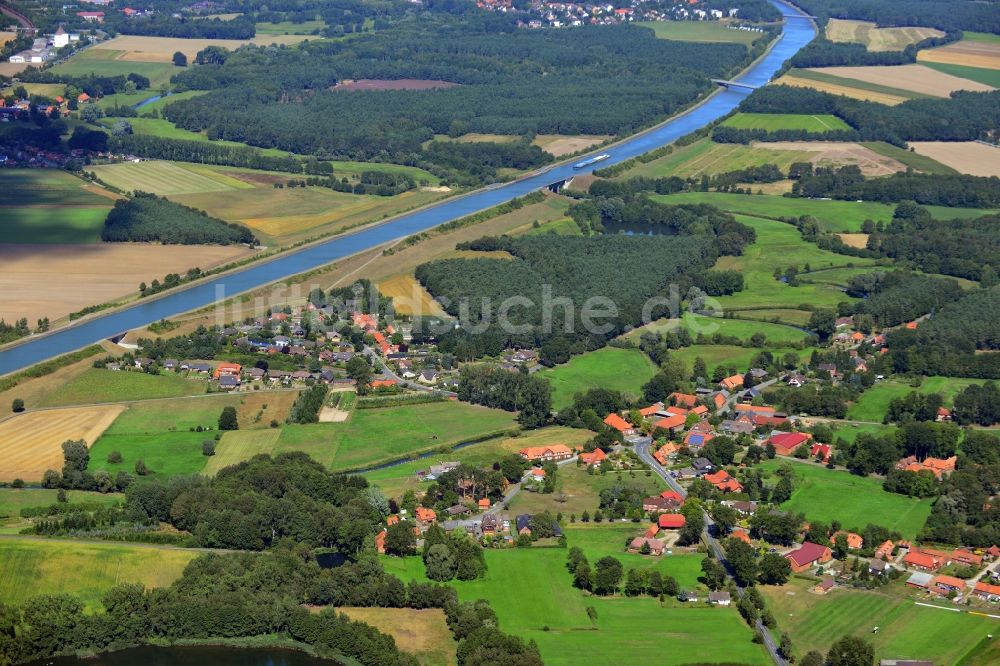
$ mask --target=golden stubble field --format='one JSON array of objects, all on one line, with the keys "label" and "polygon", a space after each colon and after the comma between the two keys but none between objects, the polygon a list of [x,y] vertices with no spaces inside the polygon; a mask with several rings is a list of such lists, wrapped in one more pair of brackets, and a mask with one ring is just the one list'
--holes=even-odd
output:
[{"label": "golden stubble field", "polygon": [[1000,148],[977,142],[910,142],[909,144],[917,154],[925,155],[962,173],[978,176],[995,176],[1000,177]]},{"label": "golden stubble field", "polygon": [[788,141],[784,142],[756,142],[752,144],[754,148],[781,151],[804,151],[814,153],[809,161],[818,166],[834,166],[857,165],[866,176],[873,177],[889,175],[906,169],[905,165],[893,158],[881,155],[861,144],[849,142]]},{"label": "golden stubble field", "polygon": [[890,87],[938,97],[948,97],[953,92],[958,90],[979,91],[984,92],[994,90],[991,86],[947,74],[919,64],[895,66],[829,67],[810,69],[816,72],[877,85]]},{"label": "golden stubble field", "polygon": [[842,84],[815,80],[795,75],[795,69],[776,80],[773,84],[808,88],[836,95],[841,95],[856,99],[871,101],[891,106],[897,105],[907,101],[907,98],[886,92],[873,91]]},{"label": "golden stubble field", "polygon": [[154,278],[162,281],[166,273],[183,273],[194,266],[206,270],[250,255],[253,251],[243,246],[189,246],[134,243],[105,243],[81,245],[57,244],[0,244],[0,263],[4,268],[0,276],[0,309],[9,322],[25,316],[31,323],[44,316],[54,320],[87,306],[116,300],[134,294],[140,282],[150,283]]},{"label": "golden stubble field", "polygon": [[934,49],[926,49],[919,52],[917,57],[918,61],[931,62],[989,69],[1000,70],[1000,43],[970,40],[964,40]]},{"label": "golden stubble field", "polygon": [[111,59],[127,61],[170,63],[174,53],[180,51],[186,55],[189,61],[193,61],[197,53],[209,46],[218,46],[232,50],[248,44],[254,44],[263,46],[272,44],[287,45],[296,44],[311,38],[305,35],[259,35],[249,40],[213,39],[191,39],[139,36],[119,36],[93,47],[93,51],[109,51],[117,53]]},{"label": "golden stubble field", "polygon": [[62,442],[83,439],[90,446],[126,408],[122,405],[108,405],[47,410],[18,414],[0,422],[0,481],[11,481],[18,478],[28,481],[39,481],[47,469],[61,470],[63,463]]},{"label": "golden stubble field", "polygon": [[944,32],[933,28],[917,27],[902,27],[878,28],[874,23],[854,20],[830,19],[826,29],[826,35],[829,40],[835,42],[850,42],[864,44],[869,51],[902,51],[907,45],[917,43],[931,37],[944,37]]}]

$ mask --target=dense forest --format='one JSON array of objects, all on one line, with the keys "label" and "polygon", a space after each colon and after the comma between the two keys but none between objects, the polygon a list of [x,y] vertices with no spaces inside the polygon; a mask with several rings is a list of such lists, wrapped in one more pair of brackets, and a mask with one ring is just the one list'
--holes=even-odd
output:
[{"label": "dense forest", "polygon": [[861,200],[888,203],[911,201],[925,205],[990,208],[1000,206],[1000,178],[976,176],[961,174],[929,174],[913,172],[898,172],[886,177],[866,178],[857,165],[848,165],[838,168],[817,168],[810,174],[804,174],[793,183],[791,195],[809,198],[829,198],[852,201]]},{"label": "dense forest", "polygon": [[975,547],[988,547],[995,543],[1000,543],[1000,506],[989,500],[1000,491],[997,481],[1000,477],[1000,441],[991,433],[972,430],[966,432],[958,455],[957,468],[944,482],[941,495],[934,505],[925,527],[920,535],[920,539],[945,543],[960,543]]},{"label": "dense forest", "polygon": [[961,425],[971,425],[992,426],[1000,422],[1000,388],[994,382],[988,382],[982,385],[971,385],[962,390],[955,398],[952,412],[954,420]]},{"label": "dense forest", "polygon": [[[165,116],[180,127],[264,147],[277,147],[304,154],[326,153],[358,159],[382,159],[414,164],[462,158],[455,147],[424,150],[421,144],[440,134],[455,136],[471,132],[532,136],[536,133],[581,134],[625,134],[673,112],[710,89],[709,76],[726,76],[748,62],[748,50],[741,45],[682,43],[656,39],[651,30],[634,26],[593,26],[553,31],[517,30],[513,19],[460,23],[444,14],[422,14],[386,30],[345,42],[308,43],[298,48],[243,48],[209,64],[178,74],[175,81],[181,89],[212,90],[209,94],[167,105]],[[422,79],[460,84],[433,90],[342,91],[331,88],[343,79]]]},{"label": "dense forest", "polygon": [[301,173],[303,169],[302,161],[294,157],[265,156],[260,150],[248,146],[226,145],[201,141],[176,139],[137,134],[124,134],[110,137],[108,143],[111,150],[117,153],[135,155],[149,158],[239,167],[296,173]]},{"label": "dense forest", "polygon": [[[740,110],[745,112],[768,113],[833,114],[847,122],[855,130],[823,134],[823,140],[850,140],[883,141],[902,146],[907,141],[962,141],[984,139],[1000,124],[1000,91],[980,92],[956,91],[948,99],[932,98],[914,99],[892,106],[835,95],[806,88],[781,85],[770,85],[756,90],[741,103]],[[815,138],[814,133],[786,130],[779,132],[723,127],[716,127],[712,139],[722,142],[738,143]]]},{"label": "dense forest", "polygon": [[961,35],[957,32],[950,32],[943,37],[931,37],[916,43],[907,45],[902,51],[869,51],[864,44],[856,43],[834,42],[820,36],[796,53],[789,61],[793,66],[803,68],[841,66],[892,66],[913,63],[917,61],[917,54],[920,50],[940,46],[958,40]]},{"label": "dense forest", "polygon": [[109,26],[115,29],[122,34],[197,39],[252,39],[256,34],[256,27],[252,17],[240,16],[231,19],[209,18],[177,18],[166,13],[158,13],[146,16],[129,18],[117,13],[110,14]]},{"label": "dense forest", "polygon": [[912,321],[962,297],[962,288],[956,281],[900,271],[877,271],[852,277],[847,284],[847,294],[853,297],[863,299],[857,302],[854,308],[855,313],[870,316],[877,327],[889,327]]},{"label": "dense forest", "polygon": [[[440,349],[464,359],[497,354],[509,346],[541,347],[541,360],[548,365],[565,362],[572,355],[602,346],[608,339],[641,322],[663,316],[670,311],[669,292],[672,285],[684,296],[720,254],[739,254],[746,243],[753,241],[753,231],[712,207],[666,206],[637,199],[627,206],[621,201],[620,213],[646,220],[647,231],[659,226],[654,236],[617,234],[576,237],[549,235],[526,237],[488,237],[460,246],[464,249],[510,253],[515,259],[485,257],[433,261],[416,268],[416,278],[462,323],[460,328],[441,337]],[[646,303],[652,297],[663,297],[654,307]]]},{"label": "dense forest", "polygon": [[241,225],[210,217],[202,211],[175,203],[148,193],[136,192],[132,199],[119,199],[106,218],[102,232],[102,240],[110,242],[161,242],[167,244],[220,244],[224,245],[240,243],[256,244],[257,240],[250,230]]},{"label": "dense forest", "polygon": [[983,31],[1000,34],[1000,15],[994,2],[978,2],[974,0],[908,0],[904,3],[893,0],[799,0],[796,4],[817,17],[823,26],[829,18],[854,19],[874,22],[881,26],[921,26],[937,28],[944,31],[965,30]]},{"label": "dense forest", "polygon": [[527,374],[512,372],[489,365],[462,365],[457,393],[460,400],[489,407],[520,412],[518,419],[523,426],[530,428],[539,427],[548,421],[552,409],[551,388],[547,381]]}]

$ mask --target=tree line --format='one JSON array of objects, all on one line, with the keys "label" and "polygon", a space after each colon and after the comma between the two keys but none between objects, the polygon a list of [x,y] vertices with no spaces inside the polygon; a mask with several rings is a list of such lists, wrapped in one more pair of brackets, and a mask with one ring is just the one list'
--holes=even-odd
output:
[{"label": "tree line", "polygon": [[964,0],[944,2],[937,0],[911,0],[903,4],[890,0],[802,0],[798,5],[813,15],[817,16],[821,25],[825,25],[829,18],[852,19],[874,22],[881,27],[892,26],[923,26],[937,28],[944,31],[971,30],[1000,34],[1000,18],[990,4]]},{"label": "tree line", "polygon": [[551,387],[547,381],[530,375],[512,372],[490,365],[463,365],[460,369],[459,384],[457,392],[460,400],[489,407],[519,412],[518,419],[523,426],[533,428],[543,425],[548,421],[552,406]]},{"label": "tree line", "polygon": [[906,45],[902,51],[869,51],[866,45],[852,42],[834,42],[821,35],[797,52],[789,61],[792,66],[802,68],[841,66],[894,66],[915,63],[920,50],[941,46],[961,39],[961,32],[952,31],[941,37],[928,37],[918,42]]},{"label": "tree line", "polygon": [[873,324],[881,328],[895,326],[912,321],[962,297],[964,293],[957,281],[896,270],[892,271],[880,271],[854,276],[848,280],[846,293],[852,297],[862,299],[855,304],[854,310],[857,315],[870,315]]},{"label": "tree line", "polygon": [[241,225],[211,217],[202,211],[175,203],[148,193],[136,192],[132,198],[118,200],[106,218],[102,232],[102,240],[109,242],[161,242],[167,244],[220,244],[224,245],[242,243],[256,245],[257,239],[249,229]]},{"label": "tree line", "polygon": [[261,151],[249,146],[228,145],[192,140],[174,139],[138,134],[126,134],[109,138],[108,144],[111,151],[120,154],[130,154],[149,158],[239,167],[295,173],[302,173],[305,167],[307,173],[316,173],[308,169],[310,162],[306,162],[306,168],[300,159],[290,156],[284,157],[264,155]]},{"label": "tree line", "polygon": [[937,205],[953,207],[974,207],[991,208],[1000,206],[1000,178],[976,176],[964,174],[930,174],[908,171],[877,178],[866,178],[857,165],[847,165],[836,168],[817,167],[811,174],[804,174],[792,184],[792,196],[811,198],[829,198],[852,201],[861,200],[888,203],[911,201],[924,205]]}]

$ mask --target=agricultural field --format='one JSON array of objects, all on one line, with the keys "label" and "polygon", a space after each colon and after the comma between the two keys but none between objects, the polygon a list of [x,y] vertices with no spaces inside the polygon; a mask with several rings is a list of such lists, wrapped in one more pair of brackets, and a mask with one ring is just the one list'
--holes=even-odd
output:
[{"label": "agricultural field", "polygon": [[371,471],[363,474],[370,482],[380,487],[388,497],[401,497],[406,490],[418,490],[421,484],[415,476],[418,471],[446,461],[456,461],[475,466],[485,466],[508,454],[515,453],[522,448],[555,444],[563,444],[572,448],[582,448],[586,441],[593,437],[593,433],[587,430],[552,426],[520,433],[515,436],[499,437],[446,453],[437,453],[426,457]]},{"label": "agricultural field", "polygon": [[[616,485],[636,486],[642,488],[645,496],[657,495],[665,489],[664,481],[654,474],[646,475],[646,471],[597,473],[590,475],[585,467],[570,463],[559,467],[555,493],[545,494],[521,491],[508,504],[509,510],[515,514],[526,513],[532,514],[547,510],[555,515],[561,512],[568,523],[571,514],[579,517],[585,511],[592,514],[600,505],[600,491]],[[627,528],[632,537],[641,529],[635,525]],[[623,534],[621,539],[613,539],[615,548],[620,549],[624,538]]]},{"label": "agricultural field", "polygon": [[447,316],[441,305],[433,297],[411,274],[401,274],[377,283],[377,288],[382,295],[393,298],[393,305],[396,313],[400,315],[413,316]]},{"label": "agricultural field", "polygon": [[635,329],[621,336],[638,344],[643,333],[650,332],[662,334],[681,325],[685,326],[694,338],[701,334],[709,336],[719,333],[725,336],[732,336],[747,341],[756,333],[763,333],[770,344],[786,345],[805,341],[807,334],[803,331],[792,327],[774,323],[704,316],[685,311],[680,319],[661,319]]},{"label": "agricultural field", "polygon": [[[793,644],[800,655],[810,650],[826,651],[836,639],[845,634],[852,634],[874,643],[877,659],[911,659],[928,660],[938,664],[959,664],[964,657],[974,654],[988,633],[996,633],[997,620],[985,616],[918,606],[911,601],[889,592],[870,592],[839,588],[824,596],[815,595],[807,589],[815,583],[794,578],[782,587],[761,587],[780,630],[789,633]],[[877,634],[871,633],[874,626],[880,627]]]},{"label": "agricultural field", "polygon": [[32,596],[40,594],[72,594],[83,602],[87,610],[93,611],[101,608],[100,599],[111,587],[121,583],[139,583],[149,588],[168,586],[180,577],[185,566],[199,554],[193,550],[160,547],[151,545],[98,543],[26,537],[0,539],[0,571],[5,572],[0,578],[0,596],[5,603],[19,605]]},{"label": "agricultural field", "polygon": [[117,402],[198,395],[206,392],[207,382],[202,379],[191,379],[173,374],[153,375],[142,372],[124,371],[112,371],[104,369],[91,368],[51,391],[42,402],[40,406],[49,407],[82,404]]},{"label": "agricultural field", "polygon": [[752,147],[758,150],[771,150],[781,152],[792,152],[807,151],[812,154],[807,161],[818,167],[839,167],[849,165],[857,165],[866,177],[875,177],[889,175],[906,169],[906,165],[893,157],[886,156],[861,143],[844,142],[790,141],[788,142],[753,142]]},{"label": "agricultural field", "polygon": [[946,98],[953,92],[958,90],[981,91],[989,91],[995,89],[984,84],[960,78],[917,64],[894,66],[828,67],[810,70],[818,73],[879,86],[891,86],[923,95]]},{"label": "agricultural field", "polygon": [[[752,633],[733,608],[667,605],[650,598],[586,597],[571,586],[571,577],[565,566],[566,550],[561,548],[529,548],[485,551],[489,571],[485,577],[475,581],[453,583],[462,600],[488,599],[497,614],[502,629],[537,643],[547,665],[606,664],[624,660],[648,661],[668,665],[691,663],[717,663],[768,664],[766,653],[751,641]],[[421,559],[381,558],[386,570],[408,580],[425,579]],[[598,618],[592,622],[586,612],[586,606],[594,606]],[[670,648],[665,650],[665,638]]]},{"label": "agricultural field", "polygon": [[900,532],[907,539],[913,539],[925,523],[934,502],[933,498],[918,499],[883,491],[881,479],[873,477],[860,477],[843,470],[830,470],[820,465],[802,462],[789,458],[765,462],[760,468],[773,473],[783,464],[791,465],[795,471],[794,489],[791,499],[780,506],[784,510],[804,514],[807,520],[817,520],[829,523],[835,520],[840,521],[844,529],[861,531],[869,522]]},{"label": "agricultural field", "polygon": [[61,470],[63,465],[63,454],[61,446],[65,441],[83,439],[89,444],[94,443],[124,409],[119,406],[106,406],[73,408],[20,413],[0,422],[0,481],[11,481],[18,479],[29,481],[40,481],[45,471],[49,469]]},{"label": "agricultural field", "polygon": [[[21,489],[7,488],[0,488],[0,520],[19,517],[22,509],[38,507],[46,507],[56,503],[58,491],[54,489],[26,488]],[[80,491],[74,490],[66,493],[67,504],[97,503],[107,506],[112,506],[123,501],[123,495],[114,493],[108,494],[98,492]]]},{"label": "agricultural field", "polygon": [[287,21],[281,22],[260,22],[256,23],[256,31],[258,39],[266,35],[310,35],[315,31],[323,30],[326,26],[325,21],[318,19],[308,21],[298,22]]},{"label": "agricultural field", "polygon": [[[722,366],[728,368],[734,368],[738,371],[744,371],[749,368],[752,359],[765,350],[751,347],[727,345],[694,345],[671,351],[671,357],[681,360],[688,369],[693,368],[695,360],[700,357],[706,364],[708,373],[712,374],[717,366]],[[767,349],[775,358],[780,358],[788,353],[794,353],[802,360],[807,360],[812,352],[812,348],[799,349],[785,348]]]},{"label": "agricultural field", "polygon": [[3,221],[0,225],[3,231],[2,242],[6,244],[61,244],[98,243],[105,218],[117,196],[108,191],[90,184],[65,171],[52,169],[7,169],[0,171],[0,211]]},{"label": "agricultural field", "polygon": [[[135,475],[136,463],[141,460],[149,471],[149,476],[135,476],[140,483],[145,479],[163,480],[172,476],[200,474],[208,459],[202,454],[202,442],[215,438],[213,433],[182,431],[168,432],[150,434],[118,433],[104,433],[91,448],[89,471],[105,470],[114,475],[123,471]],[[122,463],[109,462],[108,457],[113,451],[122,455]]]},{"label": "agricultural field", "polygon": [[921,50],[917,56],[918,62],[927,63],[936,63],[994,70],[1000,70],[1000,42],[995,35],[970,32],[964,32],[962,40],[938,48]]},{"label": "agricultural field", "polygon": [[778,322],[795,326],[804,327],[808,322],[811,316],[811,312],[806,310],[796,309],[768,308],[763,308],[739,312],[738,315],[741,319],[767,323],[771,323]]},{"label": "agricultural field", "polygon": [[[116,76],[134,73],[150,78],[150,88],[142,93],[147,94],[157,90],[162,86],[169,84],[170,77],[184,68],[175,67],[170,61],[169,55],[165,60],[156,61],[128,59],[125,51],[108,47],[114,40],[76,53],[69,59],[48,70],[55,74],[71,77],[85,76],[93,74],[100,76]],[[130,37],[125,39],[152,40],[158,38],[146,37]],[[175,40],[181,42],[186,42],[194,40]],[[169,53],[175,52],[176,48]],[[193,59],[193,54],[189,57]]]},{"label": "agricultural field", "polygon": [[205,271],[248,256],[254,252],[242,246],[188,246],[135,243],[97,243],[81,245],[54,244],[44,245],[0,245],[0,261],[6,269],[0,273],[0,287],[7,296],[4,300],[4,316],[12,320],[26,316],[30,323],[41,317],[48,317],[53,321],[85,307],[135,295],[139,283],[162,278],[170,272],[183,273],[196,266]]},{"label": "agricultural field", "polygon": [[910,145],[918,154],[925,155],[962,173],[986,177],[993,176],[1000,177],[1000,148],[977,142],[911,142]]},{"label": "agricultural field", "polygon": [[263,34],[251,39],[245,40],[223,39],[197,39],[139,36],[119,36],[97,45],[74,57],[69,63],[73,63],[82,55],[86,55],[90,58],[130,64],[138,63],[151,64],[164,64],[176,71],[181,70],[172,64],[172,57],[175,52],[182,51],[192,63],[198,52],[209,46],[219,46],[232,51],[247,44],[266,45],[274,44],[291,45],[299,43],[310,37],[303,35]]},{"label": "agricultural field", "polygon": [[805,87],[836,95],[841,95],[856,99],[870,101],[892,106],[897,105],[905,101],[926,96],[914,92],[891,86],[873,84],[851,79],[847,79],[818,71],[809,69],[792,69],[773,82],[776,85],[784,85],[796,87]]},{"label": "agricultural field", "polygon": [[584,392],[592,388],[603,388],[620,391],[638,398],[642,392],[641,388],[656,372],[655,366],[644,353],[636,349],[624,349],[608,347],[573,357],[568,363],[553,368],[540,371],[537,376],[549,380],[553,389],[553,406],[557,411],[571,404],[576,393]]},{"label": "agricultural field", "polygon": [[907,46],[934,37],[943,37],[945,33],[934,28],[918,27],[902,27],[878,28],[875,23],[855,20],[846,20],[831,18],[826,26],[826,36],[830,41],[837,42],[859,43],[865,45],[868,51],[902,51]]},{"label": "agricultural field", "polygon": [[703,42],[733,42],[750,46],[755,40],[765,36],[761,33],[728,28],[726,23],[719,21],[655,21],[638,24],[652,29],[657,38],[680,41]]},{"label": "agricultural field", "polygon": [[930,68],[949,75],[977,82],[995,88],[1000,88],[1000,69],[993,69],[927,61],[919,61],[924,65]]},{"label": "agricultural field", "polygon": [[640,162],[619,177],[623,179],[639,176],[653,178],[670,176],[691,177],[716,174],[748,167],[774,163],[785,172],[792,163],[810,161],[815,155],[815,151],[799,150],[775,150],[763,151],[747,145],[715,143],[708,138],[704,138],[686,146],[678,147],[668,154],[644,164]]},{"label": "agricultural field", "polygon": [[970,385],[983,382],[971,379],[935,376],[925,378],[918,388],[904,382],[892,379],[881,381],[863,393],[857,402],[848,411],[848,418],[852,420],[881,423],[888,410],[889,403],[895,398],[903,397],[913,391],[917,391],[923,394],[938,393],[943,396],[945,404],[950,405],[957,394]]},{"label": "agricultural field", "polygon": [[861,145],[880,155],[893,159],[917,171],[932,174],[948,175],[957,173],[957,171],[926,156],[883,142],[861,142]]},{"label": "agricultural field", "polygon": [[223,433],[222,439],[218,442],[215,455],[207,459],[201,473],[208,475],[214,475],[224,468],[248,460],[257,454],[269,454],[278,453],[277,444],[282,432],[278,429],[261,429],[257,430],[240,430]]},{"label": "agricultural field", "polygon": [[769,131],[788,130],[800,130],[812,132],[825,132],[839,130],[851,130],[850,126],[838,117],[832,115],[780,114],[752,113],[738,113],[724,120],[722,126],[744,129],[760,129]]},{"label": "agricultural field", "polygon": [[532,142],[547,152],[558,158],[578,152],[599,144],[612,137],[599,135],[580,135],[576,136],[554,135],[536,135]]},{"label": "agricultural field", "polygon": [[126,191],[142,191],[162,196],[191,193],[218,192],[236,189],[254,189],[254,184],[233,176],[218,168],[204,165],[172,162],[159,160],[148,160],[136,163],[130,162],[95,166],[91,169],[101,180],[116,188]]},{"label": "agricultural field", "polygon": [[345,614],[353,620],[364,622],[393,637],[402,650],[415,656],[421,666],[450,666],[457,663],[456,649],[457,645],[448,627],[444,611],[439,609],[378,608],[362,607],[338,607],[336,612]]}]

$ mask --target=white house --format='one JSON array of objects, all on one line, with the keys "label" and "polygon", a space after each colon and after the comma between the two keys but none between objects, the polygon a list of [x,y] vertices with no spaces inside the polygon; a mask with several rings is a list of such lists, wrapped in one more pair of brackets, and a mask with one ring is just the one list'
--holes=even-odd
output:
[{"label": "white house", "polygon": [[53,39],[53,46],[56,48],[61,48],[66,46],[69,44],[70,36],[61,25],[54,34]]}]

